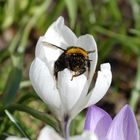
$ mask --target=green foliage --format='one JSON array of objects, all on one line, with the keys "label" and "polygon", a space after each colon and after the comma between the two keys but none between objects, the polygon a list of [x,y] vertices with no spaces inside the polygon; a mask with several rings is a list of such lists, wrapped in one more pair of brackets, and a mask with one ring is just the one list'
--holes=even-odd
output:
[{"label": "green foliage", "polygon": [[5,113],[11,121],[17,128],[19,130],[23,137],[25,137],[29,138],[29,140],[30,140],[30,138],[29,136],[22,127],[12,114],[7,110],[5,110]]},{"label": "green foliage", "polygon": [[[139,0],[130,0],[124,3],[122,1],[108,0],[58,0],[17,0],[1,0],[0,3],[0,75],[0,124],[0,139],[10,134],[17,134],[17,130],[13,126],[10,121],[6,116],[4,110],[7,109],[11,112],[10,116],[14,118],[18,118],[21,127],[26,128],[28,133],[30,128],[24,122],[23,115],[15,112],[25,112],[28,119],[31,114],[36,120],[40,120],[36,128],[40,130],[39,126],[46,124],[50,125],[59,131],[59,125],[54,116],[50,113],[45,104],[42,104],[34,92],[28,77],[29,66],[34,56],[34,47],[36,44],[37,40],[46,30],[51,23],[59,16],[64,16],[67,25],[70,26],[77,35],[87,34],[88,33],[93,35],[97,41],[99,52],[99,64],[108,60],[114,65],[116,65],[116,60],[111,56],[120,56],[117,68],[122,63],[129,66],[129,70],[134,67],[134,70],[137,71],[137,75],[133,73],[133,79],[137,79],[132,82],[133,86],[129,92],[129,97],[125,99],[133,108],[135,112],[137,110],[140,94],[139,89],[140,91],[140,75],[139,77],[140,70],[139,66],[140,62],[140,25],[140,17]],[[83,123],[84,119],[83,115],[79,115],[74,121],[72,125],[72,134],[80,133],[83,128]],[[114,88],[118,95],[119,97],[122,90],[119,90],[121,84],[129,81],[129,77],[125,82],[119,81],[121,77],[113,78],[112,93]],[[108,102],[112,102],[116,105],[113,92],[110,96],[112,97]],[[32,134],[29,132],[31,135],[31,139],[35,139],[36,133]],[[119,73],[125,75],[125,73],[118,69]],[[135,64],[136,60],[138,64]],[[115,71],[113,76],[115,77]]]},{"label": "green foliage", "polygon": [[79,1],[75,0],[65,0],[66,6],[68,10],[68,15],[69,13],[71,27],[74,28],[76,20],[77,12],[77,2]]},{"label": "green foliage", "polygon": [[11,104],[11,101],[12,103],[14,99],[15,99],[17,91],[18,91],[19,86],[21,79],[22,73],[21,69],[19,69],[15,67],[13,68],[12,68],[11,72],[9,74],[7,81],[6,86],[3,92],[4,94],[4,101],[3,99],[4,105],[8,106],[7,105]]},{"label": "green foliage", "polygon": [[138,57],[137,64],[138,64],[137,73],[135,81],[135,87],[133,89],[131,95],[132,93],[131,101],[130,99],[130,104],[133,110],[136,110],[137,105],[139,101],[139,96],[140,92],[139,94],[140,88],[139,84],[140,82],[140,57]]}]

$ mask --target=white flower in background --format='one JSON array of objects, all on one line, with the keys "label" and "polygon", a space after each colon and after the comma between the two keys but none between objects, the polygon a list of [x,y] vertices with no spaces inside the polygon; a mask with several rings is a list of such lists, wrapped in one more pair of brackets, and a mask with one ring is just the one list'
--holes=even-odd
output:
[{"label": "white flower in background", "polygon": [[[48,126],[45,127],[41,130],[39,135],[37,139],[38,140],[66,140],[57,133],[52,128]],[[98,140],[95,134],[93,133],[91,133],[87,131],[86,133],[86,131],[81,135],[79,135],[71,137],[69,140]],[[9,136],[11,137],[6,138],[6,140],[28,140],[30,139],[24,138],[22,138],[14,136]]]},{"label": "white flower in background", "polygon": [[[73,32],[65,25],[63,17],[59,17],[48,29],[44,36],[40,37],[37,43],[35,53],[35,58],[32,63],[30,69],[29,75],[33,86],[35,90],[40,97],[50,108],[61,121],[67,118],[72,118],[80,112],[84,108],[96,103],[104,96],[108,89],[111,83],[112,77],[110,65],[109,63],[103,64],[101,65],[101,69],[98,73],[97,79],[91,90],[89,92],[89,87],[91,83],[96,67],[98,54],[97,51],[96,43],[92,35],[83,35],[77,38]],[[72,71],[66,67],[64,70],[58,72],[58,76],[57,81],[54,75],[54,64],[58,59],[58,58],[64,51],[62,50],[67,50],[70,46],[79,47],[87,51],[94,51],[94,53],[88,53],[90,63],[89,75],[87,71],[80,75],[75,77],[72,80]],[[63,49],[48,45],[49,43],[58,46]]]},{"label": "white flower in background", "polygon": [[[50,127],[48,126],[47,126],[43,128],[40,133],[37,140],[64,140],[64,138],[63,138]],[[93,133],[91,133],[87,131],[83,132],[83,134],[71,137],[70,140],[98,140],[95,134]]]},{"label": "white flower in background", "polygon": [[22,138],[15,136],[10,136],[5,139],[6,140],[28,140],[28,138]]}]

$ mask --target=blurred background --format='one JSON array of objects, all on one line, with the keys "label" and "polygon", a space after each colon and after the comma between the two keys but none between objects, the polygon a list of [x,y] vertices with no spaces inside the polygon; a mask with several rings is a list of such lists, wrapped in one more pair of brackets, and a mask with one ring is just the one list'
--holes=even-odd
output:
[{"label": "blurred background", "polygon": [[[42,127],[47,124],[54,126],[56,121],[54,117],[50,112],[46,105],[38,98],[30,83],[28,74],[30,65],[34,57],[34,51],[38,38],[45,33],[49,25],[61,15],[65,18],[65,23],[74,31],[77,36],[84,34],[91,34],[96,38],[99,53],[98,68],[97,66],[96,73],[99,68],[100,64],[104,62],[110,62],[112,67],[113,79],[111,87],[106,95],[97,105],[104,109],[113,117],[125,104],[129,104],[132,108],[135,114],[139,126],[140,128],[140,0],[0,0],[0,140],[4,139],[4,137],[9,135],[30,136],[34,140]],[[71,126],[71,135],[82,133],[83,129],[84,120],[86,109],[76,117]],[[45,113],[39,113],[41,112],[47,112]]]}]

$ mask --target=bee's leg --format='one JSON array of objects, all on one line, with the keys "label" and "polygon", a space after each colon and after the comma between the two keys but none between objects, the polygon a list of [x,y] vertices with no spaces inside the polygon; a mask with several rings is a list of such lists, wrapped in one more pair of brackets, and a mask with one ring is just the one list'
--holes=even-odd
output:
[{"label": "bee's leg", "polygon": [[88,68],[87,73],[87,79],[89,79],[90,69],[90,61],[91,60],[87,61],[87,70]]},{"label": "bee's leg", "polygon": [[56,82],[58,79],[58,70],[56,69],[54,69],[54,75]]},{"label": "bee's leg", "polygon": [[75,76],[76,72],[72,71],[72,75],[71,80],[72,81]]},{"label": "bee's leg", "polygon": [[82,74],[86,71],[86,68],[83,68],[79,70],[80,71],[74,72],[72,74],[71,82],[73,79],[73,78],[78,76]]}]

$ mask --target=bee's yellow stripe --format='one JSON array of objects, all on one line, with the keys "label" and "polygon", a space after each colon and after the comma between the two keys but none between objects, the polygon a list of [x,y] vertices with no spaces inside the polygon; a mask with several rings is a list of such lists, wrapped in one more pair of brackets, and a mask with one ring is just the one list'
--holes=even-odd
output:
[{"label": "bee's yellow stripe", "polygon": [[81,54],[83,55],[83,56],[87,58],[88,57],[88,53],[84,50],[80,48],[69,48],[71,49],[67,50],[66,54],[70,54],[68,55],[73,54],[78,54],[76,53]]}]

